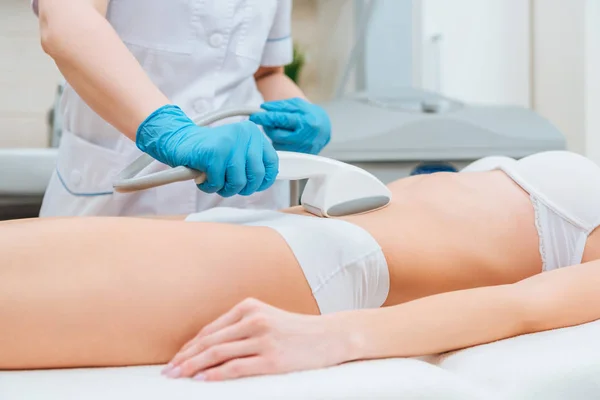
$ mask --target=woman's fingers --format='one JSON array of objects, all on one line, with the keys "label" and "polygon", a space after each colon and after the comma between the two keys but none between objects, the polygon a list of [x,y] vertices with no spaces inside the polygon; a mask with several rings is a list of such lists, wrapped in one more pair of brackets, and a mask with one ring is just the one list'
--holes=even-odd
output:
[{"label": "woman's fingers", "polygon": [[180,352],[184,351],[195,343],[200,338],[209,335],[226,327],[237,323],[247,314],[255,311],[261,307],[262,303],[254,299],[246,299],[235,306],[230,310],[206,326],[192,339],[185,344],[180,351]]},{"label": "woman's fingers", "polygon": [[287,312],[254,300],[246,300],[206,327],[192,343],[178,354],[163,373],[170,378],[186,378],[193,377],[198,380],[214,381],[268,374],[289,372],[331,366],[354,358],[347,354],[347,342],[344,335],[340,336],[339,328],[330,320]]},{"label": "woman's fingers", "polygon": [[195,377],[196,380],[219,381],[268,374],[274,372],[269,361],[263,357],[259,356],[253,356],[251,357],[241,358],[230,361],[223,364],[199,373]]},{"label": "woman's fingers", "polygon": [[248,357],[257,355],[261,349],[259,340],[253,339],[231,342],[212,346],[174,368],[175,374],[168,375],[172,377],[192,377],[205,370],[235,359]]},{"label": "woman's fingers", "polygon": [[242,320],[235,324],[222,329],[209,335],[203,336],[199,338],[192,343],[186,348],[177,353],[170,363],[175,366],[180,364],[193,357],[204,350],[216,345],[248,338],[256,331],[256,324],[252,324],[252,320]]},{"label": "woman's fingers", "polygon": [[236,323],[241,319],[243,315],[237,307],[235,307],[229,311],[221,316],[211,323],[207,325],[193,338],[184,345],[180,351],[180,353],[187,350],[197,342],[201,338],[207,335],[209,335],[228,326],[232,325]]}]

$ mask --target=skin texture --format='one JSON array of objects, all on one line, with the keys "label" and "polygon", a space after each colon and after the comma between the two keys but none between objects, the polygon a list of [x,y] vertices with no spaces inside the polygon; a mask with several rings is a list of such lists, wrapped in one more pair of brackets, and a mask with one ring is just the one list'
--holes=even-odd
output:
[{"label": "skin texture", "polygon": [[[291,360],[284,368],[271,360],[266,368],[236,369],[238,376],[317,367],[355,359],[432,352],[485,342],[521,332],[526,325],[521,310],[530,308],[511,284],[542,272],[532,208],[525,193],[500,171],[483,173],[439,174],[406,178],[390,185],[395,200],[386,209],[345,219],[368,230],[382,246],[391,276],[391,289],[385,306],[403,305],[375,311],[356,311],[316,317],[318,310],[304,276],[288,246],[271,228],[183,222],[180,217],[158,220],[135,218],[62,218],[5,222],[0,224],[0,305],[0,369],[17,369],[154,364],[167,362],[190,338],[207,336],[202,328],[230,310],[235,316],[230,324],[249,320],[262,335],[272,333],[273,319],[288,318],[296,324],[283,324],[292,338],[314,337],[303,345],[315,347],[314,340],[332,344],[323,359],[313,357],[308,365]],[[600,247],[595,232],[589,238],[583,261],[597,258]],[[472,318],[452,319],[451,335],[440,334],[445,316],[472,312]],[[545,313],[553,318],[530,326],[547,328],[556,322],[576,322],[577,318],[568,310],[571,319]],[[491,308],[506,305],[504,314],[497,316],[498,332],[489,317]],[[473,330],[473,326],[479,326],[483,314],[492,331]],[[314,329],[315,334],[292,330],[294,326]],[[209,348],[201,344],[190,356],[197,356]],[[216,371],[213,380],[236,376]],[[452,291],[446,299],[431,295]],[[423,330],[432,328],[436,335],[422,335]],[[188,367],[187,376],[197,373],[200,369]],[[563,290],[552,287],[557,281],[551,281],[549,293]],[[470,291],[465,289],[497,285],[501,286]],[[534,283],[538,295],[544,283]],[[278,307],[266,317],[266,307]],[[243,299],[250,297],[257,299],[249,305]],[[539,275],[542,282],[554,273]],[[303,213],[302,209],[294,208],[286,212]],[[430,319],[414,318],[424,312]],[[362,317],[370,321],[360,329]],[[396,311],[403,318],[393,318]],[[376,348],[365,348],[364,342]],[[246,314],[260,317],[243,318]]]},{"label": "skin texture", "polygon": [[306,96],[298,86],[286,75],[283,67],[260,67],[254,76],[257,83],[257,88],[262,95],[265,101],[270,101],[298,97],[307,100]]}]

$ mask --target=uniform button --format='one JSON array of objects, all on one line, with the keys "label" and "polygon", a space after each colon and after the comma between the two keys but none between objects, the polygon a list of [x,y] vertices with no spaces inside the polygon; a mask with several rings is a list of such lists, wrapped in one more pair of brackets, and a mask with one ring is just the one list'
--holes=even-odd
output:
[{"label": "uniform button", "polygon": [[77,186],[81,183],[82,177],[82,176],[81,172],[77,170],[73,170],[70,175],[70,183],[75,186]]},{"label": "uniform button", "polygon": [[220,33],[215,33],[211,35],[209,39],[209,44],[213,47],[219,47],[223,44],[224,38],[222,34]]}]

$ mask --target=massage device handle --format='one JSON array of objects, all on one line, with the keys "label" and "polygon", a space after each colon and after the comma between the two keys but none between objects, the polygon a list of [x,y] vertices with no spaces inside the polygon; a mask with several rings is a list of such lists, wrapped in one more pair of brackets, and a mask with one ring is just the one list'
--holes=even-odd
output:
[{"label": "massage device handle", "polygon": [[[113,183],[113,188],[118,192],[123,193],[139,191],[165,185],[170,183],[193,180],[198,184],[202,183],[207,179],[204,173],[193,169],[182,166],[142,176],[137,176],[139,173],[155,161],[152,157],[147,154],[143,154],[118,174],[116,179]],[[248,107],[244,108],[228,109],[208,113],[192,119],[197,126],[206,126],[216,122],[230,117],[241,116],[249,116],[255,113],[263,112],[262,109],[254,107]]]},{"label": "massage device handle", "polygon": [[[113,184],[115,191],[122,193],[144,190],[176,182],[194,180],[196,184],[202,184],[206,179],[206,175],[202,172],[182,166],[138,177],[139,173],[155,161],[150,155],[143,154],[118,174],[117,178]],[[279,171],[276,180],[299,180],[324,175],[343,164],[338,161],[314,155],[291,152],[279,151]],[[246,116],[265,111],[259,108],[249,107],[224,110],[208,113],[193,120],[199,126],[206,126],[229,117]]]},{"label": "massage device handle", "polygon": [[[119,174],[117,180],[112,184],[116,192],[125,193],[144,190],[165,185],[171,183],[192,180],[199,185],[207,179],[205,173],[196,170],[181,166],[166,170],[141,176],[136,176],[155,160],[147,154],[143,154]],[[334,169],[339,162],[327,158],[309,154],[282,151],[278,151],[279,161],[279,172],[276,179],[293,181],[303,179],[307,179],[318,176],[323,176]]]}]

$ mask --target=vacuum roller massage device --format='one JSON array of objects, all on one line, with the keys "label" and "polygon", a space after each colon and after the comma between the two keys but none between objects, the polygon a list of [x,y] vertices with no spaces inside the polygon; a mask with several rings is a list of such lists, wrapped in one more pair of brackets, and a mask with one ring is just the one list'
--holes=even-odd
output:
[{"label": "vacuum roller massage device", "polygon": [[[279,152],[279,171],[277,180],[294,180],[308,179],[301,198],[301,204],[306,211],[321,217],[337,217],[363,213],[376,210],[387,206],[391,200],[391,193],[387,187],[374,176],[362,169],[339,161],[314,155],[289,152]],[[137,176],[141,171],[155,161],[151,156],[143,154],[120,173],[113,185],[115,191],[124,193],[142,190],[182,181],[194,180],[196,184],[201,184],[207,178],[203,172],[181,166],[155,173]],[[238,108],[240,109],[223,110],[206,114],[193,120],[198,126],[205,126],[229,117],[246,116],[265,111],[257,108]]]}]

